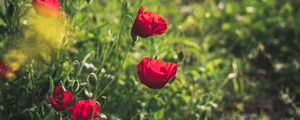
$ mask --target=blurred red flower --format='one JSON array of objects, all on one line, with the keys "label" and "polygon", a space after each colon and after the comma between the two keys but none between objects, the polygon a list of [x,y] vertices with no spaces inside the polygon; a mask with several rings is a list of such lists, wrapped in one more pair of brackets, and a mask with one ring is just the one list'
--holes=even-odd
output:
[{"label": "blurred red flower", "polygon": [[46,99],[50,101],[51,104],[56,111],[62,111],[66,110],[70,108],[70,104],[72,101],[72,97],[73,97],[72,93],[68,91],[64,91],[61,86],[57,86],[52,93],[52,99],[49,99],[46,95]]},{"label": "blurred red flower", "polygon": [[66,16],[66,14],[62,12],[59,12],[60,4],[58,0],[33,0],[32,3],[33,7],[37,13],[38,14],[45,17],[51,17]]},{"label": "blurred red flower", "polygon": [[141,82],[150,88],[158,89],[163,87],[172,77],[174,77],[177,71],[177,65],[174,63],[167,63],[161,60],[153,60],[150,58],[145,58],[137,65],[138,71],[138,75]]},{"label": "blurred red flower", "polygon": [[137,16],[134,22],[132,29],[131,28],[132,34],[139,36],[140,36],[144,38],[155,35],[159,35],[166,32],[167,30],[167,24],[165,20],[158,14],[151,12],[144,12],[144,9],[142,5],[139,9],[138,15]]},{"label": "blurred red flower", "polygon": [[71,116],[72,120],[102,120],[102,118],[96,118],[97,115],[100,111],[100,104],[96,101],[92,99],[88,99],[86,100],[80,100],[75,103],[70,110],[71,114]]},{"label": "blurred red flower", "polygon": [[7,71],[7,67],[5,63],[2,61],[0,61],[0,76],[1,78],[5,78],[5,75]]},{"label": "blurred red flower", "polygon": [[19,71],[19,69],[17,68],[12,68],[4,62],[0,60],[0,79],[8,80],[14,77]]}]

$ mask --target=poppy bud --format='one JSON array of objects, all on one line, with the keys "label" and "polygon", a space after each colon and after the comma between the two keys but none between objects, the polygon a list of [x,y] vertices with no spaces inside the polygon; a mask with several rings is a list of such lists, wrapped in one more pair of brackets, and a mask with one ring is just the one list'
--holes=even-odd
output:
[{"label": "poppy bud", "polygon": [[137,39],[137,35],[132,31],[131,32],[131,36],[134,43]]},{"label": "poppy bud", "polygon": [[90,73],[88,77],[87,76],[87,80],[91,85],[96,86],[97,84],[97,77],[95,73]]},{"label": "poppy bud", "polygon": [[154,13],[155,12],[144,11],[144,8],[141,6],[139,9],[138,14],[135,20],[131,30],[132,32],[132,36],[133,40],[135,40],[135,36],[139,36],[145,38],[149,37],[150,36],[156,35],[160,35],[166,32],[167,30],[167,24],[165,20],[158,14]]},{"label": "poppy bud", "polygon": [[12,17],[14,13],[15,9],[14,5],[11,3],[10,3],[8,7],[7,12],[8,17]]},{"label": "poppy bud", "polygon": [[94,14],[92,17],[93,24],[94,22],[96,25],[97,22],[97,18]]},{"label": "poppy bud", "polygon": [[184,58],[184,54],[181,50],[178,54],[178,58],[181,62]]},{"label": "poppy bud", "polygon": [[72,91],[76,91],[75,92],[79,90],[80,84],[78,81],[79,80],[73,80],[71,85],[72,87]]},{"label": "poppy bud", "polygon": [[177,65],[174,63],[167,63],[161,60],[154,60],[150,58],[145,58],[137,65],[138,71],[138,76],[141,82],[150,88],[158,89],[164,87],[175,75],[177,71]]},{"label": "poppy bud", "polygon": [[78,71],[80,68],[80,64],[79,60],[75,60],[74,62],[73,60],[73,65],[74,67],[76,72],[78,72]]},{"label": "poppy bud", "polygon": [[92,0],[86,0],[87,3],[90,4]]}]

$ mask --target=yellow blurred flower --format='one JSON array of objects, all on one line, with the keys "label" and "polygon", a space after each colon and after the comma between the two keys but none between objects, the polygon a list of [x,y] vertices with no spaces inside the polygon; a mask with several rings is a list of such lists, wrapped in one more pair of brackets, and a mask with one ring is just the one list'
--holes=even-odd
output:
[{"label": "yellow blurred flower", "polygon": [[18,50],[11,50],[7,52],[4,56],[4,62],[9,65],[11,66],[9,67],[16,68],[21,68],[19,67],[25,63],[27,58],[26,57],[24,53],[22,51]]}]

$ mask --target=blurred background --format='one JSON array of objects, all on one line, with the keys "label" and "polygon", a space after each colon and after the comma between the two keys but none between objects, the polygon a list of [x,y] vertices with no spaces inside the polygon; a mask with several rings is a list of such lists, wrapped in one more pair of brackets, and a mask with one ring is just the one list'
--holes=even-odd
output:
[{"label": "blurred background", "polygon": [[[43,97],[50,80],[57,83],[71,79],[75,79],[83,84],[90,72],[99,70],[99,93],[102,97],[97,99],[101,104],[101,114],[111,120],[126,119],[139,120],[207,120],[211,119],[226,120],[300,120],[300,27],[300,0],[147,0],[85,0],[71,1],[73,5],[61,0],[61,11],[65,11],[68,15],[68,24],[66,25],[69,44],[65,49],[58,49],[59,53],[50,59],[41,57],[34,57],[32,61],[29,60],[22,65],[20,73],[12,80],[0,81],[0,118],[5,119],[68,119],[68,112],[60,113],[55,112]],[[153,90],[146,87],[139,82],[136,72],[136,65],[144,57],[154,57],[167,61],[177,63],[179,67],[176,77],[161,90]],[[25,18],[21,11],[31,9],[31,0],[19,0],[13,1],[13,15],[5,8],[4,0],[0,0],[1,5],[0,34],[0,57],[3,58],[8,51],[17,44],[12,37],[17,33],[23,33],[31,28],[23,22]],[[140,5],[144,6],[145,11],[152,11],[158,13],[165,18],[168,24],[168,30],[165,34],[151,38],[141,38],[131,47],[130,28]],[[83,85],[79,86],[78,99],[88,98],[89,90],[94,91],[92,87]],[[74,61],[80,61],[82,68],[80,74],[75,74]],[[111,48],[112,52],[105,52]],[[122,63],[126,56],[124,66]],[[113,44],[117,41],[117,45]]]}]

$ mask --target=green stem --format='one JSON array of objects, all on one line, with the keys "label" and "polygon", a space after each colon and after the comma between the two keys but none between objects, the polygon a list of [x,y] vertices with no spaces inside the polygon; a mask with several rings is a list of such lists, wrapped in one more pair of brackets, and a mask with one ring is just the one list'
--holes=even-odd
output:
[{"label": "green stem", "polygon": [[[161,90],[160,89],[157,93],[156,90],[154,94],[153,91],[151,96],[154,96],[150,98],[146,101],[148,102],[144,102],[147,103],[143,106],[146,107],[148,104],[149,106],[149,104],[153,97],[154,98],[155,98],[162,95],[163,91]],[[140,112],[138,113],[131,118],[131,120],[133,120],[138,116]]]},{"label": "green stem", "polygon": [[120,66],[115,79],[111,80],[108,84],[107,86],[106,84],[106,86],[97,97],[96,99],[97,99],[104,94],[105,91],[109,88],[112,83],[118,79],[124,64],[126,60],[128,55],[129,55],[129,51],[127,51],[127,53],[124,59],[123,60],[121,65]]},{"label": "green stem", "polygon": [[150,40],[150,45],[148,46],[151,46],[151,52],[152,50],[151,54],[153,55],[152,58],[155,59],[157,58],[157,51],[155,41],[153,37],[151,37]]},{"label": "green stem", "polygon": [[[121,13],[120,32],[119,32],[117,41],[112,44],[114,45],[110,48],[109,53],[111,53],[113,48],[114,48],[114,52],[112,53],[115,53],[112,58],[116,58],[117,56],[118,51],[120,46],[121,38],[121,36],[123,32],[123,28],[124,22],[125,12],[123,8],[123,4],[124,5],[126,1],[124,0],[123,0],[122,5],[122,9]],[[97,91],[99,90],[99,82],[97,82],[96,88],[94,94],[95,92],[95,96],[97,100],[109,87],[115,80],[117,80],[122,68],[129,53],[129,50],[127,50],[127,53],[120,66],[118,69],[119,70],[116,76],[118,76],[115,79],[111,80],[101,92],[101,93],[97,95]],[[104,62],[103,60],[102,64],[101,64],[96,72],[96,73],[100,73],[99,72],[101,69]],[[112,67],[114,64],[115,66],[116,60],[118,59],[114,59],[112,64],[110,66],[110,71]],[[104,77],[103,73],[99,78],[100,78]]]}]

